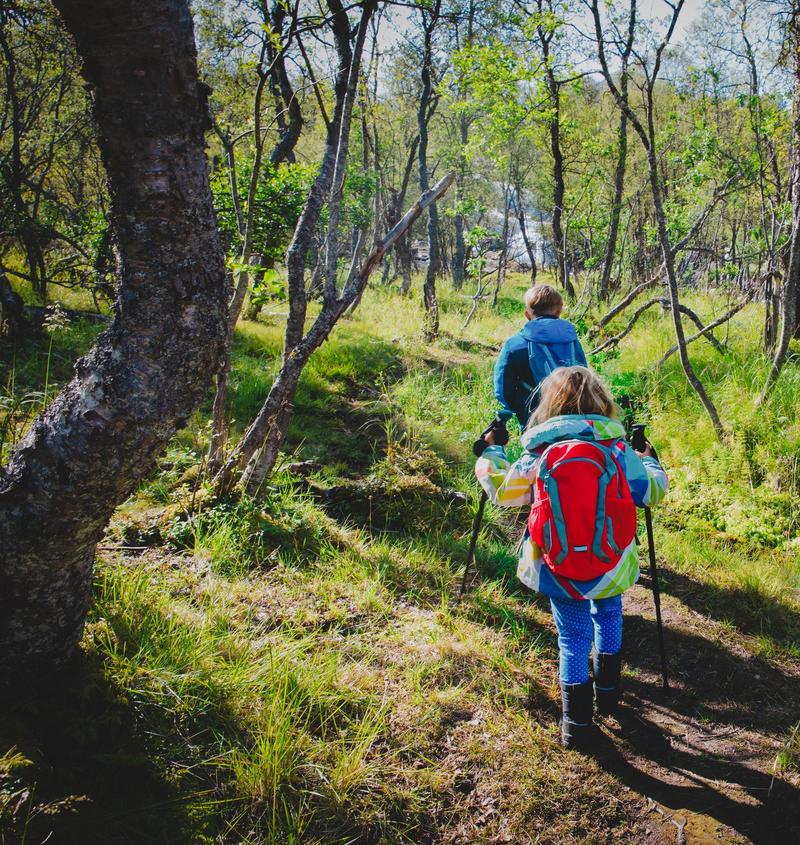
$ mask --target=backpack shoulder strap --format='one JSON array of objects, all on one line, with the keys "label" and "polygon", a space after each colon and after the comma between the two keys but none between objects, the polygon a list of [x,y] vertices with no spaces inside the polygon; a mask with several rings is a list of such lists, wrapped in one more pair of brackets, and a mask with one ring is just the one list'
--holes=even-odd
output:
[{"label": "backpack shoulder strap", "polygon": [[604,532],[610,546],[616,555],[621,551],[614,540],[611,522],[606,516],[605,507],[605,501],[606,491],[616,477],[618,490],[621,494],[620,480],[621,468],[614,454],[615,440],[609,445],[595,441],[594,445],[604,454],[605,470],[599,481],[598,497],[593,544],[593,552],[601,559],[607,559],[602,549],[602,539]]}]

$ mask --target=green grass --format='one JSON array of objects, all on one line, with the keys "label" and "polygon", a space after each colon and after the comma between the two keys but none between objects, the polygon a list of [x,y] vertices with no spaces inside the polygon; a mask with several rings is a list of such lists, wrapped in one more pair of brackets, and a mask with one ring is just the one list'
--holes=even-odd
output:
[{"label": "green grass", "polygon": [[101,327],[84,321],[72,321],[56,331],[27,337],[20,342],[0,338],[0,464],[5,462],[12,447],[24,434],[32,421],[72,376],[75,361],[90,348]]},{"label": "green grass", "polygon": [[[512,276],[495,312],[483,304],[466,332],[461,329],[468,301],[442,287],[442,339],[432,346],[422,343],[420,299],[374,288],[311,359],[299,387],[283,461],[315,460],[319,467],[306,480],[280,468],[259,499],[212,500],[204,473],[210,401],[176,437],[139,491],[117,511],[107,542],[150,547],[142,556],[101,553],[81,661],[58,684],[57,703],[40,704],[37,691],[17,692],[0,721],[0,822],[24,842],[41,840],[55,826],[74,842],[123,842],[133,813],[142,841],[309,843],[419,843],[436,841],[481,807],[488,808],[473,843],[511,834],[511,841],[636,841],[637,806],[598,764],[561,751],[557,744],[556,644],[546,601],[523,592],[514,576],[519,516],[488,507],[477,552],[483,578],[460,606],[452,602],[478,497],[472,475],[471,443],[492,414],[491,369],[498,348],[519,325],[525,278]],[[729,325],[725,357],[701,340],[691,346],[692,359],[719,407],[730,435],[719,445],[675,358],[656,372],[648,369],[672,342],[668,318],[651,311],[615,353],[597,362],[617,393],[626,394],[633,415],[645,417],[670,475],[673,490],[656,517],[665,595],[705,618],[749,656],[778,665],[800,659],[800,532],[796,504],[800,489],[800,369],[792,360],[764,409],[751,404],[768,365],[758,348],[759,305],[751,305]],[[235,439],[265,399],[279,362],[283,318],[241,323],[235,334],[231,398],[232,433]],[[41,338],[5,357],[4,385],[13,398],[42,393],[49,338]],[[98,329],[78,324],[55,336],[49,378],[61,385]],[[686,301],[707,318],[726,306],[712,296],[697,294]],[[8,426],[7,446],[23,434],[40,396]],[[796,771],[796,733],[776,764],[782,773]],[[130,786],[124,796],[111,785],[119,778]]]}]

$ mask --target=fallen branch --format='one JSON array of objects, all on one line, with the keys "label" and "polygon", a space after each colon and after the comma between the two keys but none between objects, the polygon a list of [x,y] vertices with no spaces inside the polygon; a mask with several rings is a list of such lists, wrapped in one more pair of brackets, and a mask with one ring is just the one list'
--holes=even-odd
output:
[{"label": "fallen branch", "polygon": [[[654,297],[643,304],[634,312],[625,328],[616,335],[606,340],[599,346],[592,350],[591,354],[597,354],[617,344],[630,333],[642,314],[654,305],[661,304],[666,310],[671,307],[670,300],[665,297]],[[686,314],[701,330],[697,336],[703,336],[714,327],[714,324],[705,327],[697,314],[687,306],[681,303],[678,307],[681,313]],[[707,337],[722,355],[724,348],[714,335]]]},{"label": "fallen branch", "polygon": [[[716,189],[711,200],[684,237],[674,245],[673,250],[675,255],[684,250],[697,234],[705,223],[709,215],[719,200],[727,196],[729,187],[734,181],[734,177],[730,177],[723,186]],[[660,280],[663,269],[663,265],[652,278],[640,284],[634,288],[597,323],[590,332],[590,336],[594,336],[618,314],[634,301],[638,295],[654,286]],[[690,319],[694,319],[689,311],[684,311]]]},{"label": "fallen branch", "polygon": [[[728,321],[740,311],[751,301],[747,299],[732,308],[716,320],[704,327],[698,332],[686,338],[686,345],[703,336],[710,338],[709,332]],[[653,366],[652,369],[657,369],[667,361],[679,348],[677,344],[671,347]]]},{"label": "fallen branch", "polygon": [[662,297],[657,297],[649,300],[639,307],[632,315],[628,323],[624,329],[616,335],[609,338],[599,346],[592,350],[591,354],[597,354],[619,343],[632,330],[636,323],[644,312],[654,305],[662,301]]},{"label": "fallen branch", "polygon": [[664,823],[671,822],[677,829],[677,841],[676,845],[687,845],[687,841],[685,833],[685,828],[689,820],[685,816],[682,822],[675,819],[675,814],[666,811],[655,801],[648,796],[647,803],[646,812],[657,812],[662,818]]},{"label": "fallen branch", "polygon": [[656,285],[661,277],[662,268],[660,268],[657,274],[648,280],[636,286],[616,305],[602,318],[598,321],[597,325],[592,328],[591,335],[594,336],[618,314],[634,301],[638,295]]},{"label": "fallen branch", "polygon": [[[373,270],[382,260],[384,256],[405,233],[425,209],[443,197],[455,178],[455,171],[452,171],[440,180],[436,185],[421,196],[419,200],[411,206],[403,217],[398,221],[381,242],[376,245],[353,279],[357,280],[356,289],[366,284],[367,279]],[[344,292],[343,299],[347,297],[347,291]]]},{"label": "fallen branch", "polygon": [[[680,307],[681,312],[685,314],[693,321],[700,331],[700,335],[708,331],[708,327],[704,327],[703,323],[699,316],[694,311],[682,303]],[[707,334],[707,339],[712,343],[720,354],[723,354],[724,350],[723,344],[712,334]]]}]

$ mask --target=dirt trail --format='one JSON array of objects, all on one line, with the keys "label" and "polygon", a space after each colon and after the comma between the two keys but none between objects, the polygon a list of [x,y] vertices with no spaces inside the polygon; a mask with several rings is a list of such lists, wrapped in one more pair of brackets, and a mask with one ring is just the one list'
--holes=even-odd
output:
[{"label": "dirt trail", "polygon": [[638,585],[625,596],[626,705],[619,719],[605,721],[596,760],[633,795],[641,796],[641,818],[649,821],[650,834],[641,841],[701,845],[721,843],[787,843],[800,841],[800,777],[773,777],[776,756],[800,715],[800,665],[782,662],[780,666],[753,655],[744,645],[744,637],[730,626],[697,613],[672,596],[662,596],[671,689],[667,694],[662,690],[652,595],[645,585]]}]

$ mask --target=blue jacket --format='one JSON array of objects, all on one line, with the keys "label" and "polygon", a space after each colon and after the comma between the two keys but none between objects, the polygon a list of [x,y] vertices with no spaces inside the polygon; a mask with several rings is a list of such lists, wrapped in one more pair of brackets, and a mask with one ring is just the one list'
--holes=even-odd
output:
[{"label": "blue jacket", "polygon": [[494,369],[494,393],[497,400],[508,415],[515,414],[524,430],[528,419],[536,404],[533,392],[536,382],[529,363],[528,343],[532,341],[547,346],[555,360],[562,366],[587,365],[585,354],[578,340],[575,327],[568,321],[549,315],[544,315],[527,322],[521,331],[506,340]]}]

